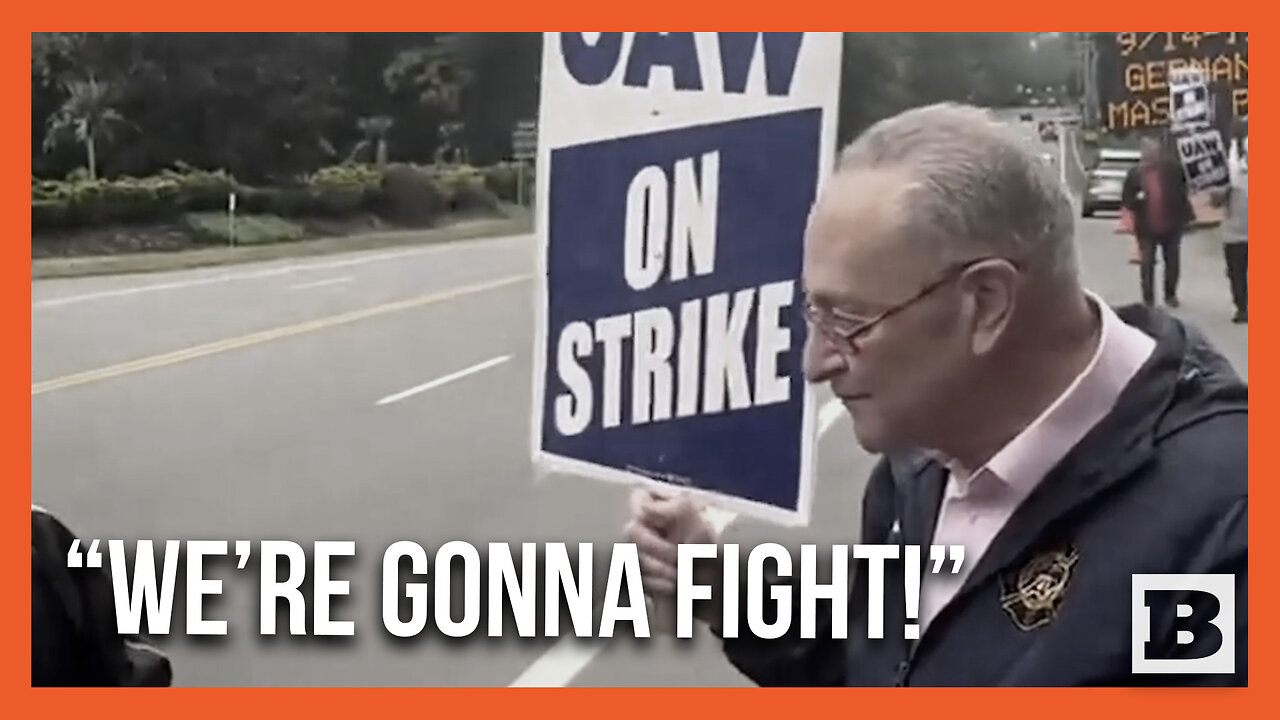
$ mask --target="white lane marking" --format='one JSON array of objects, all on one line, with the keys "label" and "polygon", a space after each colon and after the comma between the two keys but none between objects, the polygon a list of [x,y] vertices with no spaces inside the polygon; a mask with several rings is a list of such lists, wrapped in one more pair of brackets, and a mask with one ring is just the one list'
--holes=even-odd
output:
[{"label": "white lane marking", "polygon": [[143,285],[120,289],[99,291],[75,295],[53,298],[32,303],[32,310],[57,307],[94,300],[135,295],[150,292],[199,286],[239,280],[273,277],[289,273],[294,269],[286,267],[269,270],[219,275],[203,278]]},{"label": "white lane marking", "polygon": [[311,282],[292,285],[290,289],[295,290],[303,290],[350,282],[354,279],[350,276],[344,276],[342,277],[332,278]]},{"label": "white lane marking", "polygon": [[599,639],[593,640],[588,644],[572,635],[558,641],[527,668],[509,687],[563,687],[593,660],[605,646],[605,640]]},{"label": "white lane marking", "polygon": [[[572,635],[557,642],[534,662],[512,683],[509,687],[564,687],[594,659],[604,647],[605,642],[597,640],[587,644]],[[819,412],[818,434],[821,438],[845,415],[843,406],[839,399],[832,399],[823,405]],[[735,513],[715,508],[707,508],[703,513],[717,533],[721,533],[736,517]]]},{"label": "white lane marking", "polygon": [[[58,307],[95,300],[136,295],[151,292],[209,285],[235,281],[268,278],[299,272],[318,270],[327,270],[395,259],[411,256],[453,251],[475,247],[466,241],[457,243],[446,243],[395,251],[363,255],[353,258],[292,264],[287,266],[261,270],[223,273],[207,277],[141,285],[119,289],[98,291],[32,302],[32,310]],[[480,239],[480,242],[508,240],[525,236],[515,235]]]},{"label": "white lane marking", "polygon": [[507,355],[494,358],[419,385],[383,398],[375,404],[379,406],[391,404],[487,369],[498,365],[511,359],[511,355]]}]

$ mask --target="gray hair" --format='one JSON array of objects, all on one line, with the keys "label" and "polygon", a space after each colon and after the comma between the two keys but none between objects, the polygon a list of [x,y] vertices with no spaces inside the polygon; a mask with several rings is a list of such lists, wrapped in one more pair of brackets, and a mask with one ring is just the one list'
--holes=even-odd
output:
[{"label": "gray hair", "polygon": [[994,255],[1015,261],[1030,271],[1044,273],[1065,280],[1076,280],[1078,268],[1074,235],[1074,210],[1069,196],[1053,170],[1030,147],[984,109],[950,102],[910,109],[873,125],[842,151],[836,173],[865,169],[901,169],[913,180],[904,199],[903,230],[908,241],[921,243],[928,256],[949,264]]}]

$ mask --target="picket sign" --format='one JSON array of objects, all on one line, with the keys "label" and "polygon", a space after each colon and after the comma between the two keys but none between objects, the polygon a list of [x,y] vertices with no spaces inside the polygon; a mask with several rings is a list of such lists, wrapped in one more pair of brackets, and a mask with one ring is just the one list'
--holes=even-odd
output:
[{"label": "picket sign", "polygon": [[802,241],[809,210],[834,160],[842,46],[841,33],[549,33],[545,34],[538,127],[536,196],[537,260],[531,450],[536,475],[563,474],[687,494],[708,505],[790,526],[808,523],[816,453],[816,402],[800,362],[807,328],[801,310]]},{"label": "picket sign", "polygon": [[1194,195],[1229,183],[1229,172],[1226,151],[1220,131],[1213,125],[1215,106],[1205,71],[1199,67],[1183,67],[1170,70],[1169,83],[1172,134],[1189,191]]}]

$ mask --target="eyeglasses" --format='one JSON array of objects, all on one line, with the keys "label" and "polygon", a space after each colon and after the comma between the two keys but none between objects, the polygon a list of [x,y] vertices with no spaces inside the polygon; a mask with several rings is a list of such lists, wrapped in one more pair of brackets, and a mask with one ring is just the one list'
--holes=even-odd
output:
[{"label": "eyeglasses", "polygon": [[859,349],[859,340],[876,326],[892,316],[921,301],[942,287],[963,275],[970,268],[980,263],[992,260],[1008,260],[1000,257],[981,257],[966,262],[954,264],[945,270],[934,280],[927,284],[911,297],[873,316],[867,317],[830,307],[820,307],[810,299],[806,299],[804,309],[806,318],[813,327],[826,335],[838,346],[843,346],[853,353],[857,353]]}]

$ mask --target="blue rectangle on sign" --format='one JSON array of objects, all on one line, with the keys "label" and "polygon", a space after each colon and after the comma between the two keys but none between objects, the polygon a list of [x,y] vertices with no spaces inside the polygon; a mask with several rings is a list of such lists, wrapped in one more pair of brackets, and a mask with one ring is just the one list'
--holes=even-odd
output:
[{"label": "blue rectangle on sign", "polygon": [[[546,309],[542,406],[541,451],[547,454],[792,511],[798,509],[805,448],[806,393],[801,364],[805,333],[800,284],[804,228],[816,193],[822,143],[822,109],[810,109],[566,147],[550,152],[546,254]],[[709,269],[687,246],[670,242],[674,229],[688,228],[693,184],[705,198],[714,190],[714,267]],[[634,236],[658,239],[644,250],[645,266],[662,265],[661,276],[635,270],[628,281],[628,223]],[[648,350],[643,360],[636,360],[635,338]],[[651,195],[635,189],[640,176],[646,178]],[[684,265],[688,276],[673,278],[673,267]],[[719,176],[712,187],[706,173]]]}]

